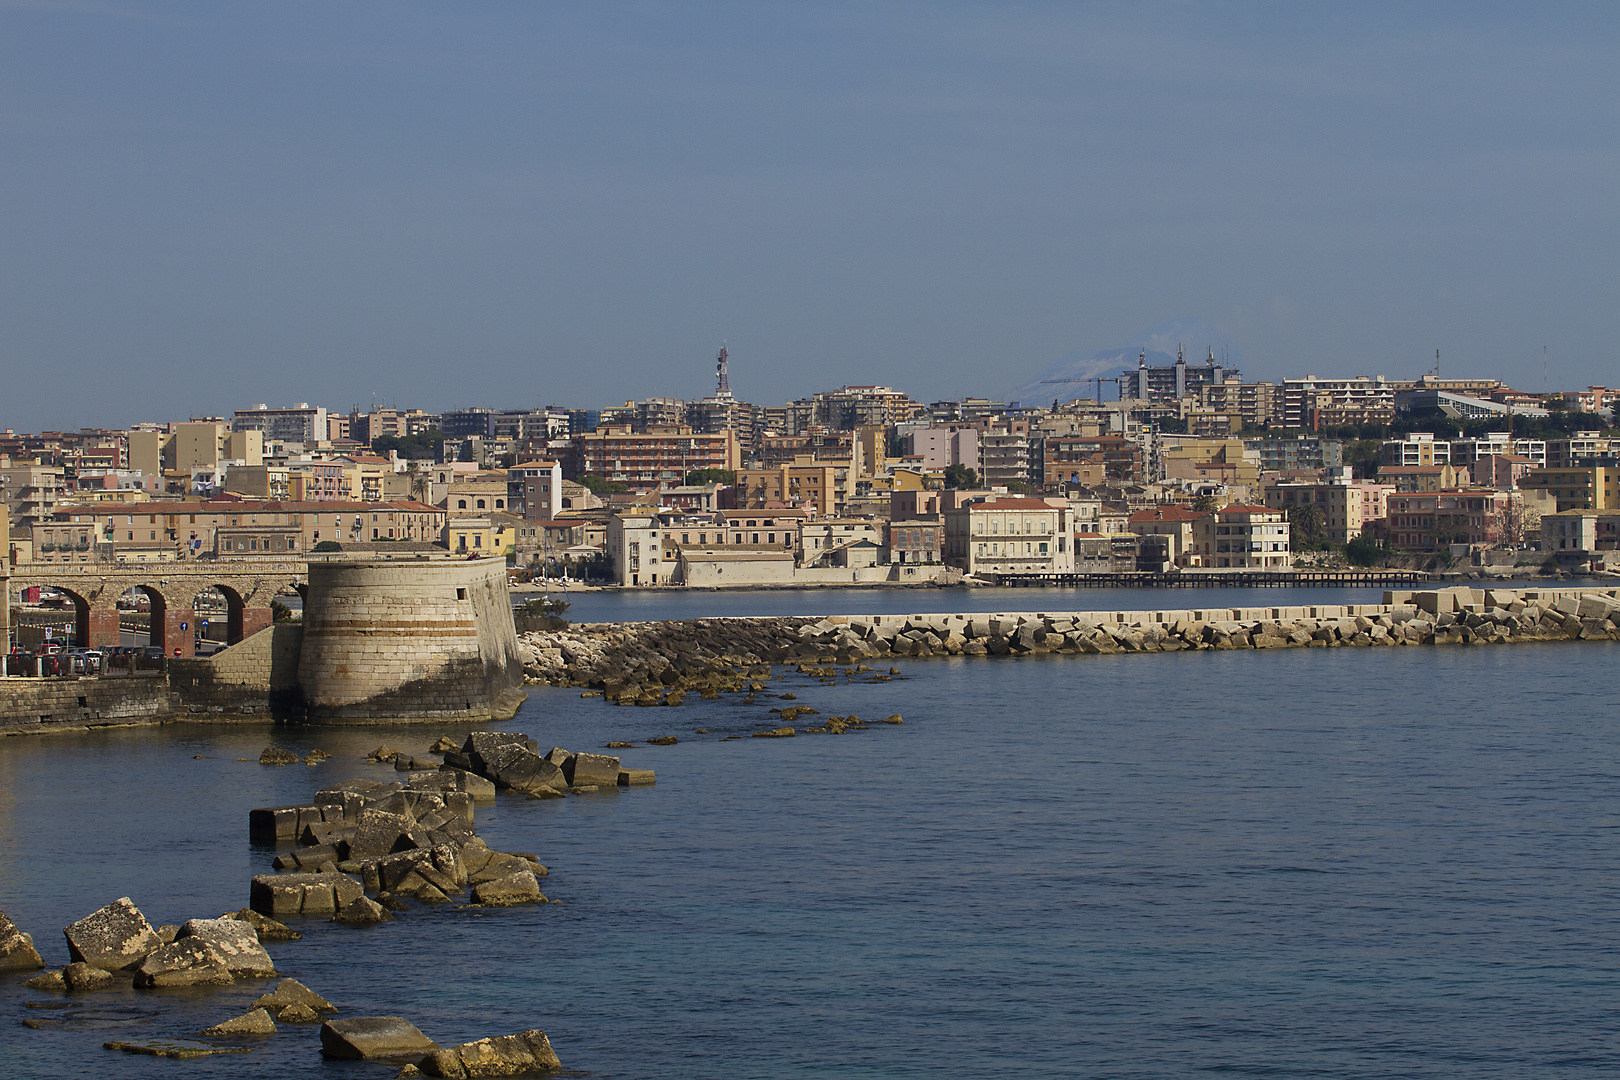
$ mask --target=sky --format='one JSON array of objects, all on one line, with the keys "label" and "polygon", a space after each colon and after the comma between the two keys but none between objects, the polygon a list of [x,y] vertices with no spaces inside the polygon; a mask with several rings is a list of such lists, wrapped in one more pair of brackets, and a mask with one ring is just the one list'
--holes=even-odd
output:
[{"label": "sky", "polygon": [[1068,353],[1117,345],[1170,318],[1207,318],[1242,348],[1245,377],[1425,373],[1500,378],[1528,390],[1620,382],[1620,4],[914,3],[377,3],[0,0],[0,426],[26,431],[223,415],[255,403],[422,407],[596,407],[649,396],[699,397],[713,390],[713,356],[724,341],[738,396],[768,406],[848,383],[892,385],[923,401],[1004,394]]}]

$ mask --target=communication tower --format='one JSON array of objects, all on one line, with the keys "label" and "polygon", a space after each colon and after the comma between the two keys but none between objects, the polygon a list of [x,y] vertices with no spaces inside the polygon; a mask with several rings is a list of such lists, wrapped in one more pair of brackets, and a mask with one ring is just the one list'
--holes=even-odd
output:
[{"label": "communication tower", "polygon": [[729,385],[728,372],[728,350],[723,343],[717,357],[717,397],[729,397],[731,393]]}]

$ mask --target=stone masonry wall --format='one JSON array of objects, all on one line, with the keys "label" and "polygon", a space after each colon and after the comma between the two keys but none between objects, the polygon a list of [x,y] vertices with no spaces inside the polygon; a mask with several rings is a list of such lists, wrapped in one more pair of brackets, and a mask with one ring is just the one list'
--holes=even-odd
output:
[{"label": "stone masonry wall", "polygon": [[7,678],[0,681],[0,733],[11,735],[114,725],[156,723],[175,714],[175,700],[166,681],[160,677],[100,679],[47,679]]},{"label": "stone masonry wall", "polygon": [[510,717],[522,700],[522,668],[506,585],[504,562],[496,559],[469,561],[428,559],[340,561],[311,565],[298,676],[306,717],[313,721],[361,722],[402,719],[486,719]]},{"label": "stone masonry wall", "polygon": [[233,714],[248,717],[290,719],[302,713],[297,677],[303,628],[299,622],[277,623],[206,659],[173,659],[169,661],[169,681],[179,707],[188,713]]}]

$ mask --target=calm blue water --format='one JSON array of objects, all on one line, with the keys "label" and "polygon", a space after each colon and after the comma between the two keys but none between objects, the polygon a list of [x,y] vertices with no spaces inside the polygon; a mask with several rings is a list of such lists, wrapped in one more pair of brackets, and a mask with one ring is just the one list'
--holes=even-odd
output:
[{"label": "calm blue water", "polygon": [[568,594],[567,618],[574,622],[643,621],[730,616],[1116,610],[1147,610],[1214,607],[1382,603],[1383,590],[1362,588],[1189,588],[1167,589],[1018,588],[998,587],[909,589],[907,588],[836,588],[801,590],[737,590],[733,591],[631,590]]},{"label": "calm blue water", "polygon": [[[1163,1077],[1210,1073],[1274,1077],[1500,1077],[1613,1075],[1620,1062],[1620,775],[1612,644],[1461,649],[1341,650],[907,662],[905,682],[826,686],[794,676],[780,684],[826,714],[905,715],[905,725],[834,737],[717,742],[774,720],[765,707],[700,701],[678,709],[615,708],[560,689],[534,694],[513,726],[572,749],[671,733],[682,743],[624,752],[628,764],[658,768],[657,787],[546,803],[503,797],[478,823],[494,847],[537,852],[553,871],[544,889],[563,904],[489,912],[425,911],[367,931],[303,921],[306,941],[271,946],[279,966],[355,1013],[403,1013],[441,1042],[543,1026],[567,1066],[600,1077]],[[67,960],[58,927],[125,893],[158,923],[239,908],[272,854],[246,842],[247,808],[301,799],[330,780],[393,773],[359,759],[380,741],[415,751],[449,728],[292,730],[192,726],[0,742],[0,906],[36,935],[52,964]],[[0,979],[8,1072],[37,1077],[392,1075],[374,1066],[322,1063],[315,1028],[286,1027],[249,1056],[180,1063],[114,1055],[99,1044],[122,1033],[184,1034],[239,1012],[262,987],[154,995],[122,990],[89,996],[97,1005],[156,1007],[153,1018],[88,1032],[14,1027],[35,995]],[[324,766],[272,769],[242,761],[269,743],[336,753]]]}]

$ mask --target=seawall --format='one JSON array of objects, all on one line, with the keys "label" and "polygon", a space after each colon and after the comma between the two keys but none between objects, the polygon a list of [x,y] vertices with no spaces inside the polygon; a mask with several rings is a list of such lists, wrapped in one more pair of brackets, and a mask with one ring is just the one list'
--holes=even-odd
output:
[{"label": "seawall", "polygon": [[524,634],[523,641],[531,650],[525,674],[536,682],[599,688],[608,699],[644,704],[680,703],[688,691],[739,682],[738,672],[763,663],[852,664],[900,657],[1144,653],[1190,650],[1352,647],[1475,646],[1579,640],[1620,640],[1620,590],[1595,588],[1512,590],[1453,589],[1386,593],[1384,604],[982,614],[856,615],[793,619],[719,619],[637,624],[587,624],[566,630]]}]

